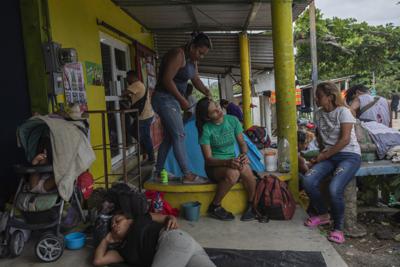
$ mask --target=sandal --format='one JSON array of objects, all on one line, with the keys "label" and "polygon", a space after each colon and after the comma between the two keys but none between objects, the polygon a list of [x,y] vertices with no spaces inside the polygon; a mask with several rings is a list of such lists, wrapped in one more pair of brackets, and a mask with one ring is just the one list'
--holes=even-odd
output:
[{"label": "sandal", "polygon": [[318,216],[311,216],[313,217],[309,217],[304,223],[305,226],[310,227],[316,227],[320,225],[323,225],[330,224],[330,219],[322,219]]},{"label": "sandal", "polygon": [[342,231],[335,230],[331,232],[330,232],[329,236],[326,238],[330,241],[335,243],[340,244],[344,243],[345,241],[344,235]]}]

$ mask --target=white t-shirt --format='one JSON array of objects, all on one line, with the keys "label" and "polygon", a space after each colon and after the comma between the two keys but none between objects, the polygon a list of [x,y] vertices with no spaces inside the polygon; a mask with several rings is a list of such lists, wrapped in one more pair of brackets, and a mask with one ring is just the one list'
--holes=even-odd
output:
[{"label": "white t-shirt", "polygon": [[[341,125],[343,123],[350,123],[355,124],[356,120],[348,108],[344,107],[337,107],[336,109],[330,112],[326,112],[320,109],[316,112],[316,123],[323,142],[325,148],[329,148],[335,145],[338,141],[340,137]],[[355,153],[361,155],[361,150],[356,138],[354,127],[354,125],[351,131],[351,136],[349,144],[344,147],[340,152],[348,152]]]}]

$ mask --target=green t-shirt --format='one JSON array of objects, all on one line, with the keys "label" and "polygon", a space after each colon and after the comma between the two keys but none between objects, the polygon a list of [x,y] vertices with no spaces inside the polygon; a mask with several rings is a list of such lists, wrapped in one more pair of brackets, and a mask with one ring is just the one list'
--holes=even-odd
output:
[{"label": "green t-shirt", "polygon": [[203,127],[203,131],[202,135],[200,139],[200,144],[205,145],[210,145],[212,152],[212,157],[219,159],[230,159],[235,157],[235,146],[236,136],[242,133],[243,131],[242,125],[236,117],[229,115],[224,115],[224,119],[222,123],[218,125],[210,122],[206,123]]}]

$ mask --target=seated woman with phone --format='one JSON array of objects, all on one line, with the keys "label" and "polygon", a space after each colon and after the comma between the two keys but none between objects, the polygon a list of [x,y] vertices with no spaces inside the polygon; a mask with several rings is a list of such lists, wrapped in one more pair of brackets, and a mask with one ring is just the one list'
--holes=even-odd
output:
[{"label": "seated woman with phone", "polygon": [[[255,219],[255,214],[252,208],[252,202],[254,197],[256,185],[256,179],[250,167],[247,155],[248,148],[242,134],[243,130],[242,125],[236,117],[229,115],[224,115],[219,104],[207,98],[203,98],[197,103],[196,110],[196,125],[199,133],[200,143],[205,161],[205,168],[208,178],[217,182],[217,190],[213,200],[208,209],[209,215],[217,219],[227,221],[234,219],[234,215],[230,212],[225,210],[221,205],[222,200],[232,187],[241,179],[242,182],[248,194],[248,205],[246,210],[241,217],[241,221],[249,221]],[[237,158],[235,155],[235,140],[239,144],[240,154]]]}]

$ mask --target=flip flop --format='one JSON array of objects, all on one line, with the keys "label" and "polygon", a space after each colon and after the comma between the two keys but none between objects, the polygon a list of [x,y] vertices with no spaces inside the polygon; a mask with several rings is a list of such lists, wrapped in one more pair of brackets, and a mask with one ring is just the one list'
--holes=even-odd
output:
[{"label": "flip flop", "polygon": [[330,232],[330,235],[326,238],[330,241],[338,244],[341,244],[345,242],[345,240],[343,232],[341,231],[333,230],[335,231]]},{"label": "flip flop", "polygon": [[320,220],[322,219],[318,216],[311,216],[313,217],[309,217],[304,223],[305,226],[310,227],[316,227],[320,225],[325,225],[330,223],[330,219],[326,219]]},{"label": "flip flop", "polygon": [[194,179],[192,180],[184,180],[183,178],[182,183],[185,184],[204,184],[209,182],[209,180],[205,178],[201,177],[197,175],[196,175]]}]

